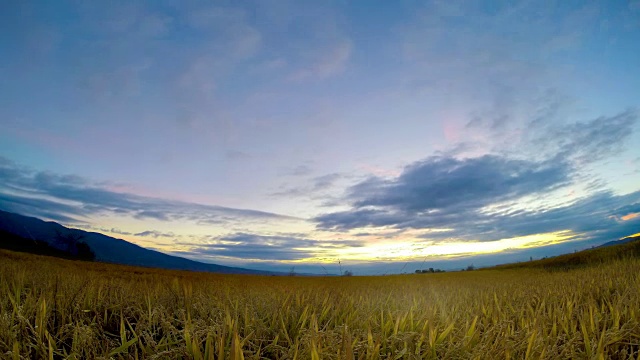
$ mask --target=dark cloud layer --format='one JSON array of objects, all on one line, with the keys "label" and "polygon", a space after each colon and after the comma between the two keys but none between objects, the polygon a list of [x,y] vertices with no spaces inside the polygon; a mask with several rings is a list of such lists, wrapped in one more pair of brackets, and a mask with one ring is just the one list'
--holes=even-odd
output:
[{"label": "dark cloud layer", "polygon": [[[350,188],[346,198],[353,206],[353,210],[323,215],[316,218],[322,228],[330,228],[343,230],[368,226],[427,227],[447,226],[455,218],[473,213],[486,206],[500,202],[516,199],[523,196],[549,191],[569,183],[571,170],[567,163],[539,163],[520,160],[511,160],[491,155],[461,160],[449,157],[432,157],[408,166],[399,177],[389,180],[378,177],[372,177]],[[429,222],[421,225],[415,223],[426,219]]]},{"label": "dark cloud layer", "polygon": [[104,214],[119,214],[131,216],[140,219],[153,219],[162,221],[181,220],[188,220],[203,224],[221,224],[245,221],[266,221],[291,219],[293,218],[272,213],[246,209],[240,209],[169,200],[113,191],[108,189],[107,184],[101,183],[94,183],[82,177],[71,175],[64,176],[48,172],[38,172],[17,165],[11,161],[0,157],[0,208],[10,211],[71,223],[82,222],[82,218]]},{"label": "dark cloud layer", "polygon": [[395,209],[400,211],[423,212],[435,211],[448,212],[463,207],[469,209],[476,209],[490,204],[552,189],[565,184],[569,181],[570,168],[565,163],[537,163],[520,160],[511,160],[496,156],[487,155],[477,158],[459,160],[454,158],[432,157],[407,167],[399,177],[390,181],[374,177],[358,184],[351,188],[349,197],[357,209],[369,206]]},{"label": "dark cloud layer", "polygon": [[316,256],[324,252],[339,248],[364,246],[364,242],[355,240],[317,240],[288,236],[269,236],[246,233],[235,233],[214,238],[208,243],[184,243],[180,245],[193,246],[190,250],[180,253],[184,255],[206,257],[210,256],[221,257],[229,257],[243,259],[278,260],[297,260]]},{"label": "dark cloud layer", "polygon": [[539,140],[540,152],[547,159],[535,160],[512,159],[504,155],[488,155],[460,160],[452,155],[433,156],[407,166],[399,176],[391,179],[372,177],[349,188],[343,200],[352,206],[349,210],[320,215],[314,219],[319,229],[341,231],[371,227],[389,227],[399,229],[451,229],[443,232],[425,232],[424,237],[429,239],[490,240],[572,229],[581,239],[609,240],[640,231],[639,218],[623,219],[625,215],[640,212],[640,191],[624,195],[619,195],[606,191],[593,192],[574,203],[534,210],[526,210],[516,205],[524,198],[543,200],[550,192],[574,184],[592,180],[582,172],[582,165],[595,162],[616,154],[623,149],[623,142],[632,131],[638,117],[637,112],[629,111],[608,118],[602,117],[588,122],[572,124],[547,130],[546,135]]}]

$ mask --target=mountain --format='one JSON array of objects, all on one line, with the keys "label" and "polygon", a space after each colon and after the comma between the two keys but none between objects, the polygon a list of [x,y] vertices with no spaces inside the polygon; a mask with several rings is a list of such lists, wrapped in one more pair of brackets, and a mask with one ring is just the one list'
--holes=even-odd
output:
[{"label": "mountain", "polygon": [[619,240],[616,240],[605,243],[597,247],[605,247],[622,244],[634,241],[640,239],[640,235],[635,235],[637,236],[630,236],[623,238]]},{"label": "mountain", "polygon": [[[251,274],[272,275],[277,273],[204,263],[166,254],[141,247],[121,239],[114,238],[99,233],[67,228],[55,222],[48,222],[32,217],[25,216],[0,210],[0,233],[9,233],[21,238],[25,241],[44,242],[56,248],[56,239],[61,236],[82,236],[82,240],[94,251],[97,261],[137,266],[164,268],[166,269],[200,271],[235,274]],[[0,236],[0,242],[4,241],[7,236]],[[15,236],[10,240],[15,242]]]}]

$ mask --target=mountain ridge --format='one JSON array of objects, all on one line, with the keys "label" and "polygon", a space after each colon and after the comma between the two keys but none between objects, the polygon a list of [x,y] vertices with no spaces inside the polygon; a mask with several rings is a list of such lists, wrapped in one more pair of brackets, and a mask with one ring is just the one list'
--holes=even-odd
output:
[{"label": "mountain ridge", "polygon": [[640,235],[632,235],[616,240],[610,241],[601,245],[597,246],[597,248],[605,247],[622,244],[631,242],[640,239]]},{"label": "mountain ridge", "polygon": [[68,228],[54,221],[47,221],[37,218],[0,210],[0,230],[10,233],[28,240],[43,241],[54,247],[56,236],[72,234],[79,234],[83,236],[82,241],[86,242],[96,255],[96,260],[102,262],[136,266],[163,268],[166,269],[200,271],[234,274],[285,275],[281,273],[227,266],[200,262],[167,254],[154,250],[145,248],[122,239],[116,238],[99,233],[72,228]]}]

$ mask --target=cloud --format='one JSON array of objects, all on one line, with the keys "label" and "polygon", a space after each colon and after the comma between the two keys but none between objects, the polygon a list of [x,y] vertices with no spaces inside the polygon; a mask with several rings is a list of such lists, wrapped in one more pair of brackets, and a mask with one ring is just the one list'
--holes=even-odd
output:
[{"label": "cloud", "polygon": [[[326,214],[316,218],[320,228],[344,230],[384,226],[401,229],[425,229],[425,233],[420,237],[429,240],[445,241],[449,240],[490,241],[523,236],[569,230],[573,233],[573,239],[585,241],[595,244],[617,239],[640,231],[640,217],[631,215],[640,211],[640,190],[626,195],[616,195],[610,192],[604,192],[585,197],[576,202],[549,209],[537,210],[513,210],[490,214],[477,211],[463,211],[456,213],[423,215],[379,210],[362,209]],[[432,232],[428,229],[447,229],[443,231]]]},{"label": "cloud", "polygon": [[232,7],[205,6],[207,7],[194,8],[187,12],[186,17],[189,25],[198,30],[203,31],[208,34],[218,34],[216,48],[225,51],[225,56],[229,56],[235,59],[243,59],[253,55],[258,49],[262,40],[262,35],[256,28],[249,24],[247,19],[248,15],[244,9]]},{"label": "cloud", "polygon": [[[548,6],[544,2],[526,1],[503,2],[490,7],[474,2],[437,2],[426,2],[414,12],[412,18],[400,27],[398,52],[405,67],[412,70],[399,77],[406,87],[408,95],[424,97],[426,101],[433,98],[442,99],[440,107],[444,113],[458,116],[443,116],[442,126],[449,134],[456,133],[450,129],[467,129],[455,138],[480,139],[492,138],[486,143],[488,147],[511,142],[515,138],[526,137],[532,124],[530,116],[535,114],[549,124],[569,110],[576,100],[565,94],[567,82],[579,81],[585,75],[577,73],[577,69],[557,60],[568,50],[579,51],[586,37],[603,35],[594,31],[601,4],[586,2],[577,6]],[[510,36],[504,36],[504,29],[510,29]]]},{"label": "cloud", "polygon": [[320,53],[316,54],[316,60],[305,67],[298,70],[291,75],[291,79],[295,81],[300,81],[310,79],[324,79],[338,74],[344,71],[351,56],[352,48],[352,43],[348,40],[344,39],[332,44]]},{"label": "cloud", "polygon": [[86,223],[72,224],[74,223],[68,223],[67,225],[72,228],[79,228],[87,230],[91,230],[98,231],[104,233],[110,233],[120,235],[134,235],[130,232],[121,230],[122,229],[116,228],[108,228],[96,226]]},{"label": "cloud", "polygon": [[315,199],[319,197],[328,197],[327,192],[335,186],[341,180],[349,178],[348,175],[341,173],[331,173],[316,177],[310,180],[311,185],[293,186],[289,186],[285,185],[280,188],[282,189],[273,193],[270,196],[279,197],[310,197],[311,199]]},{"label": "cloud", "polygon": [[[467,227],[458,226],[456,235],[466,238],[477,236],[488,238],[490,236],[507,237],[568,230],[573,231],[578,239],[600,242],[612,240],[626,236],[635,232],[640,228],[640,222],[638,218],[626,220],[621,218],[626,215],[640,210],[640,190],[632,193],[623,195],[616,195],[610,192],[602,192],[590,195],[571,204],[541,211],[526,211],[510,214],[479,214],[474,218],[464,222]],[[473,235],[473,230],[479,235]]]},{"label": "cloud", "polygon": [[370,227],[380,227],[389,226],[402,227],[411,218],[402,214],[388,211],[368,209],[354,209],[347,211],[335,212],[318,216],[314,219],[317,222],[320,229],[331,230],[346,230]]},{"label": "cloud", "polygon": [[539,163],[522,160],[512,160],[492,155],[486,155],[481,157],[461,160],[450,158],[431,157],[408,166],[397,179],[387,180],[377,177],[372,177],[352,187],[348,196],[356,208],[362,208],[370,206],[388,208],[400,211],[424,212],[433,211],[448,212],[458,209],[462,206],[467,209],[477,209],[496,202],[508,200],[544,191],[548,191],[558,186],[567,184],[569,180],[569,167],[562,163]]},{"label": "cloud", "polygon": [[[176,18],[158,7],[145,5],[141,3],[128,3],[110,2],[108,3],[84,3],[73,10],[77,14],[70,23],[66,23],[64,36],[67,41],[65,45],[70,47],[74,53],[74,67],[76,79],[80,89],[87,90],[91,100],[107,100],[113,102],[142,94],[150,72],[154,71],[157,64],[153,57],[162,47],[167,45],[166,35],[172,32]],[[75,37],[69,30],[82,28],[86,39],[92,39],[92,41],[84,41]]]},{"label": "cloud", "polygon": [[635,219],[639,217],[640,217],[640,213],[635,213],[631,212],[626,215],[622,216],[620,219],[623,221],[627,221]]},{"label": "cloud", "polygon": [[352,40],[346,16],[347,7],[344,3],[332,2],[327,3],[285,1],[281,2],[260,2],[256,4],[258,8],[256,24],[268,26],[261,27],[264,35],[265,51],[268,55],[267,60],[276,59],[273,68],[278,71],[278,75],[285,75],[287,79],[295,82],[300,81],[325,80],[336,76],[344,72],[348,66],[352,56],[354,44]]},{"label": "cloud", "polygon": [[0,157],[0,207],[6,210],[68,222],[79,222],[84,218],[104,214],[116,214],[132,216],[139,219],[154,219],[162,221],[182,221],[187,220],[202,224],[224,224],[251,221],[261,222],[279,220],[294,220],[295,218],[257,210],[241,209],[164,199],[113,191],[101,183],[96,183],[75,175],[61,175],[43,171],[37,172],[27,168],[21,167],[7,159]]},{"label": "cloud", "polygon": [[171,232],[166,233],[155,230],[147,230],[145,231],[133,234],[134,236],[149,237],[157,238],[162,237],[171,238],[175,237],[175,234]]},{"label": "cloud", "polygon": [[595,162],[618,153],[624,149],[624,141],[633,131],[639,115],[637,110],[628,110],[614,116],[608,117],[603,116],[587,122],[579,122],[550,129],[548,133],[541,135],[537,142],[559,158],[569,159],[579,164]]},{"label": "cloud", "polygon": [[78,7],[79,20],[85,25],[85,29],[96,34],[116,36],[123,40],[148,40],[162,36],[168,32],[173,22],[173,18],[159,10],[139,3],[119,2],[111,2],[109,3],[85,3]]},{"label": "cloud", "polygon": [[304,165],[299,165],[286,171],[285,174],[291,176],[305,176],[310,175],[313,171],[313,169],[308,165],[306,165],[302,164]]},{"label": "cloud", "polygon": [[107,231],[115,234],[126,235],[132,235],[132,233],[118,229],[119,228],[112,228]]},{"label": "cloud", "polygon": [[336,181],[345,178],[345,175],[340,173],[332,173],[317,177],[313,179],[313,186],[314,190],[321,190],[329,188],[334,185]]},{"label": "cloud", "polygon": [[0,208],[9,211],[51,220],[64,223],[72,223],[80,221],[79,218],[83,215],[82,210],[72,206],[45,199],[41,199],[17,196],[0,193]]},{"label": "cloud", "polygon": [[[596,241],[611,240],[638,231],[639,219],[632,215],[640,211],[640,192],[620,195],[602,189],[602,184],[585,174],[584,166],[613,156],[625,150],[623,144],[632,132],[638,116],[636,111],[629,111],[610,117],[601,117],[590,121],[546,128],[546,135],[539,134],[537,160],[525,160],[494,154],[470,158],[458,158],[447,152],[408,165],[400,175],[395,177],[373,176],[348,188],[342,200],[351,205],[349,210],[318,215],[315,219],[318,229],[344,231],[365,228],[425,229],[424,239],[448,240],[489,241],[535,234],[571,230],[577,239]],[[588,195],[572,202],[557,197],[559,191],[577,185],[586,186]],[[427,231],[435,229],[444,231]]]},{"label": "cloud", "polygon": [[223,236],[212,238],[209,243],[178,243],[179,245],[190,246],[190,249],[179,253],[180,254],[198,257],[228,257],[248,260],[252,259],[285,261],[298,260],[331,254],[334,249],[364,246],[364,242],[355,240],[316,240],[305,238],[289,236],[275,236],[259,235],[248,233],[234,233]]},{"label": "cloud", "polygon": [[242,151],[236,150],[229,150],[225,153],[225,157],[230,160],[247,160],[252,158],[251,154]]}]

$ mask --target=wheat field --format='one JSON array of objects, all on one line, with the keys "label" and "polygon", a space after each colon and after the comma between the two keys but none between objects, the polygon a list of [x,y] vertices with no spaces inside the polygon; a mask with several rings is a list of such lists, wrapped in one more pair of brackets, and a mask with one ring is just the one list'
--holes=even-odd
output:
[{"label": "wheat field", "polygon": [[148,269],[59,259],[0,250],[0,358],[12,359],[394,359],[640,359],[640,260],[631,258],[568,271],[549,271],[541,269],[516,269],[374,277],[278,277],[210,274]]}]

